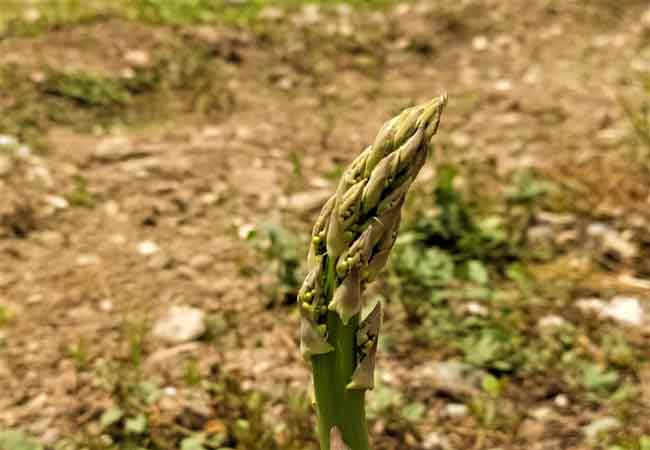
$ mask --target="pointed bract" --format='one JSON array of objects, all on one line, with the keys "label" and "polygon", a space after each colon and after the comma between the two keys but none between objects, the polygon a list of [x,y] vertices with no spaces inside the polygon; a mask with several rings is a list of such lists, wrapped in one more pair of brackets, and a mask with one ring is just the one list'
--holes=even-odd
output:
[{"label": "pointed bract", "polygon": [[366,213],[370,211],[377,206],[381,199],[382,193],[388,188],[396,170],[398,159],[398,155],[393,153],[381,160],[375,169],[371,173],[363,194],[363,212]]},{"label": "pointed bract", "polygon": [[333,195],[324,205],[318,218],[313,228],[311,240],[308,253],[308,269],[313,269],[316,265],[321,263],[322,256],[326,250],[327,231],[331,217],[331,212],[332,212],[337,198]]},{"label": "pointed bract", "polygon": [[360,281],[360,271],[358,267],[353,267],[348,273],[340,285],[335,289],[333,298],[328,307],[329,310],[337,312],[344,325],[347,325],[351,318],[360,312],[361,308]]},{"label": "pointed bract", "polygon": [[[366,319],[360,324],[358,334],[366,338],[362,345],[363,349],[363,355],[359,362],[353,374],[350,383],[345,387],[348,389],[372,389],[374,386],[374,371],[379,332],[382,318],[382,313],[381,303],[377,303]],[[358,353],[361,350],[357,349]]]},{"label": "pointed bract", "polygon": [[386,122],[378,133],[372,146],[368,157],[366,163],[364,174],[367,178],[376,166],[383,158],[394,150],[393,139],[396,129],[396,127],[399,117],[396,117]]},{"label": "pointed bract", "polygon": [[324,354],[329,353],[335,349],[327,342],[326,337],[319,330],[318,326],[314,324],[311,320],[303,316],[301,317],[300,332],[300,348],[301,354],[305,360],[309,361],[310,358],[315,355]]}]

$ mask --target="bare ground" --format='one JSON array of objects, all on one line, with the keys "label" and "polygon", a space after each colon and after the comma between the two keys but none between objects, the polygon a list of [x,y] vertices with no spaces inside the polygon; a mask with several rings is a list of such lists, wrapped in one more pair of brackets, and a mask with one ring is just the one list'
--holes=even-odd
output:
[{"label": "bare ground", "polygon": [[[142,338],[143,370],[163,386],[181,386],[187,360],[196,359],[204,376],[216,369],[237,376],[245,389],[266,391],[272,398],[272,417],[287,418],[286,392],[305,392],[310,373],[297,356],[296,318],[287,307],[269,307],[263,264],[240,234],[244,227],[271,218],[305,231],[314,217],[319,201],[295,205],[296,194],[307,192],[308,199],[334,187],[326,175],[369,142],[379,125],[400,108],[447,90],[451,99],[441,131],[438,159],[489,166],[500,175],[521,167],[535,167],[570,191],[576,215],[594,215],[636,230],[643,254],[631,262],[576,280],[577,289],[638,295],[650,307],[648,236],[650,189],[648,167],[635,164],[629,141],[629,122],[618,101],[621,96],[636,104],[645,95],[638,74],[647,74],[648,27],[639,19],[647,9],[645,2],[574,4],[563,2],[469,2],[439,5],[427,2],[356,16],[343,10],[311,23],[297,14],[254,32],[207,25],[197,28],[148,26],[115,19],[65,27],[36,37],[0,39],[0,64],[12,63],[37,79],[42,67],[119,75],[134,65],[124,55],[135,49],[156,56],[201,41],[219,62],[219,82],[207,87],[211,95],[199,100],[179,86],[164,103],[171,114],[143,126],[107,127],[94,134],[51,123],[44,129],[47,152],[11,157],[11,168],[0,175],[0,304],[12,313],[7,325],[0,329],[0,427],[21,427],[51,443],[85,429],[96,434],[96,420],[112,401],[93,370],[104,361],[128,361],[134,340]],[[416,369],[441,356],[422,349],[386,354],[379,363],[388,383],[426,399],[430,408],[421,424],[405,434],[391,434],[391,424],[375,420],[375,438],[380,448],[423,448],[427,433],[442,429],[454,448],[554,449],[590,448],[579,428],[607,411],[577,404],[559,412],[541,428],[524,420],[508,431],[483,431],[472,418],[447,420],[440,416],[445,397],[427,389]],[[224,319],[227,327],[219,339],[167,347],[143,331],[173,304],[192,305]],[[520,382],[507,402],[521,413],[552,402],[553,389]],[[650,373],[646,368],[638,381],[641,390],[628,431],[632,434],[650,433]],[[75,189],[75,175],[87,180],[94,207],[76,207],[60,200]],[[650,323],[630,333],[642,349],[649,343]],[[590,253],[580,236],[571,244],[579,256]],[[157,252],[142,254],[142,242],[154,242]],[[291,155],[301,156],[301,174],[295,172]],[[12,101],[10,91],[0,94],[0,106]],[[549,279],[565,276],[565,271],[550,269]],[[432,170],[421,179],[424,188],[434,175]]]}]

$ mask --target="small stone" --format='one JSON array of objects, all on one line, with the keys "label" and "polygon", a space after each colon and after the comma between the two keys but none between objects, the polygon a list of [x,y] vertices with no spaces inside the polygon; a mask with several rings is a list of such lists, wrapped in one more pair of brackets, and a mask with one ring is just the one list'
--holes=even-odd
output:
[{"label": "small stone", "polygon": [[441,416],[445,417],[454,418],[459,418],[467,416],[469,412],[469,408],[465,405],[460,403],[449,403],[443,408]]},{"label": "small stone", "polygon": [[159,247],[158,246],[155,242],[151,241],[143,241],[139,243],[138,242],[137,249],[138,253],[145,256],[153,255],[159,251]]},{"label": "small stone", "polygon": [[612,231],[604,234],[602,238],[602,247],[605,252],[612,253],[623,259],[629,259],[633,257],[637,254],[637,246],[616,232]]},{"label": "small stone", "polygon": [[65,241],[65,237],[62,233],[55,231],[48,230],[42,232],[35,235],[35,237],[38,241],[40,243],[47,246],[58,246],[62,245]]},{"label": "small stone", "polygon": [[413,367],[413,373],[417,374],[415,378],[430,386],[432,384],[437,389],[455,396],[462,396],[476,393],[480,388],[480,384],[486,374],[470,365],[457,361],[448,361],[446,362],[434,362],[426,363],[418,367]]},{"label": "small stone", "polygon": [[583,299],[576,301],[576,305],[582,312],[591,312],[595,313],[602,318],[610,318],[618,322],[629,325],[640,326],[644,323],[644,312],[639,300],[632,297],[615,297],[608,303],[596,298]]},{"label": "small stone", "polygon": [[242,240],[246,240],[250,238],[254,233],[256,229],[254,225],[250,224],[242,224],[238,229],[238,235]]},{"label": "small stone", "polygon": [[51,206],[56,209],[65,209],[69,207],[69,202],[64,198],[60,196],[57,196],[49,195],[45,197],[45,201]]},{"label": "small stone", "polygon": [[619,420],[613,417],[603,417],[605,418],[598,419],[583,427],[582,429],[583,433],[587,439],[594,442],[598,440],[604,434],[615,431],[621,427],[621,424]]},{"label": "small stone", "polygon": [[314,25],[321,21],[322,17],[319,5],[311,4],[303,6],[300,16],[296,20],[297,24],[302,25]]},{"label": "small stone", "polygon": [[619,258],[624,259],[629,259],[637,255],[638,250],[635,244],[632,242],[624,235],[611,228],[606,224],[597,222],[589,225],[586,231],[588,236],[595,238],[599,243],[600,247],[603,252],[610,253]]},{"label": "small stone", "polygon": [[596,237],[601,236],[606,233],[608,229],[607,225],[600,223],[596,222],[598,223],[591,223],[587,228],[587,234],[592,237]]},{"label": "small stone", "polygon": [[45,298],[43,294],[39,293],[35,293],[26,298],[26,303],[29,304],[36,304],[41,303],[44,299]]},{"label": "small stone", "polygon": [[141,50],[134,49],[132,50],[128,50],[124,55],[124,60],[131,65],[137,67],[145,67],[150,65],[151,59],[149,53],[145,51]]},{"label": "small stone", "polygon": [[120,246],[126,244],[127,240],[127,239],[124,235],[120,234],[113,234],[115,235],[111,235],[109,239],[111,243],[115,244]]},{"label": "small stone", "polygon": [[217,193],[209,192],[211,193],[206,193],[202,195],[201,195],[200,199],[201,203],[205,205],[210,206],[217,204],[221,198],[221,196]]},{"label": "small stone", "polygon": [[31,72],[29,77],[32,82],[38,84],[45,82],[47,80],[47,76],[45,72],[36,70],[38,71]]},{"label": "small stone", "polygon": [[18,158],[24,159],[28,158],[32,155],[32,151],[30,147],[25,145],[21,145],[16,149],[15,154]]},{"label": "small stone", "polygon": [[202,335],[206,330],[205,321],[205,314],[199,309],[187,306],[172,306],[164,317],[158,320],[153,327],[153,335],[163,340],[177,344],[191,341],[196,339]]},{"label": "small stone", "polygon": [[561,394],[556,396],[553,400],[553,401],[558,408],[565,408],[570,405],[569,404],[569,397],[563,394]]},{"label": "small stone", "polygon": [[117,202],[113,200],[110,200],[104,204],[104,212],[109,216],[116,216],[119,214],[120,210],[119,206]]},{"label": "small stone", "polygon": [[587,298],[583,299],[576,300],[575,306],[579,309],[584,313],[589,312],[595,313],[599,315],[604,311],[606,307],[606,303],[602,300],[597,298]]},{"label": "small stone", "polygon": [[280,8],[268,6],[260,11],[259,18],[267,20],[277,20],[282,19],[285,15],[284,11]]},{"label": "small stone", "polygon": [[114,307],[113,302],[109,299],[104,299],[100,301],[99,305],[99,309],[104,312],[108,312],[112,311]]},{"label": "small stone", "polygon": [[530,419],[525,419],[521,424],[519,428],[518,435],[525,439],[529,441],[537,441],[544,435],[546,428],[545,424],[539,421]]},{"label": "small stone", "polygon": [[19,144],[18,140],[13,136],[0,134],[0,148],[4,147],[9,149],[13,149],[13,148],[18,146]]},{"label": "small stone", "polygon": [[630,297],[614,297],[603,311],[603,315],[625,324],[636,326],[642,325],[644,320],[644,312],[638,299]]},{"label": "small stone", "polygon": [[473,38],[472,43],[472,48],[477,51],[482,51],[486,49],[488,45],[488,41],[486,37],[481,35]]},{"label": "small stone", "polygon": [[147,266],[153,270],[162,270],[169,269],[173,267],[174,263],[173,259],[167,255],[161,253],[154,255],[150,258]]},{"label": "small stone", "polygon": [[288,210],[298,212],[309,212],[322,207],[323,205],[332,194],[331,189],[321,189],[297,193],[283,199],[281,206],[282,206]]},{"label": "small stone", "polygon": [[527,231],[527,240],[533,245],[547,245],[551,243],[555,234],[555,233],[552,227],[548,225],[537,225],[530,227]]},{"label": "small stone", "polygon": [[79,266],[89,266],[98,264],[102,261],[101,260],[98,255],[90,254],[82,254],[77,256],[76,260],[76,264]]},{"label": "small stone", "polygon": [[488,311],[486,307],[480,304],[475,302],[472,302],[465,305],[465,308],[468,313],[472,315],[483,316],[483,317],[488,315]]},{"label": "small stone", "polygon": [[504,92],[508,91],[512,89],[512,82],[509,80],[503,79],[496,82],[495,81],[494,88],[495,90],[500,92]]},{"label": "small stone", "polygon": [[452,448],[447,437],[442,434],[438,432],[432,432],[425,437],[422,443],[422,448],[426,450],[451,450]]},{"label": "small stone", "polygon": [[172,386],[168,386],[163,389],[163,394],[166,396],[170,397],[174,397],[176,396],[178,392],[176,388]]},{"label": "small stone", "polygon": [[542,406],[532,410],[530,413],[531,417],[539,421],[547,421],[553,417],[554,413],[552,409],[546,406]]},{"label": "small stone", "polygon": [[564,327],[569,323],[563,318],[559,316],[555,315],[549,315],[541,318],[538,322],[538,327],[543,330],[555,329]]},{"label": "small stone", "polygon": [[628,274],[623,273],[618,276],[618,282],[629,287],[636,289],[646,290],[650,291],[650,280],[635,277]]},{"label": "small stone", "polygon": [[541,211],[536,214],[536,218],[541,222],[552,225],[561,226],[566,226],[570,225],[574,223],[576,219],[573,214],[563,214],[555,213],[547,211]]},{"label": "small stone", "polygon": [[193,268],[197,270],[204,270],[208,268],[212,265],[214,261],[211,255],[205,254],[197,254],[196,256],[192,257],[190,261],[189,260],[189,265]]},{"label": "small stone", "polygon": [[336,6],[336,12],[341,16],[348,17],[346,16],[351,16],[353,11],[352,7],[348,4],[343,3]]},{"label": "small stone", "polygon": [[469,147],[471,143],[471,138],[468,134],[461,132],[455,132],[451,134],[450,139],[451,143],[456,147],[462,149]]}]

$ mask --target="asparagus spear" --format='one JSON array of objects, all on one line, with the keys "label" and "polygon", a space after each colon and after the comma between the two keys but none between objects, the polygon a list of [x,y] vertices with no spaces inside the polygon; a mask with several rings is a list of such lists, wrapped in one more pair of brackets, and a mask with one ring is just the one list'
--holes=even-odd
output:
[{"label": "asparagus spear", "polygon": [[365,319],[361,320],[362,301],[361,295],[366,285],[376,278],[386,263],[397,236],[403,203],[408,190],[425,162],[432,137],[436,133],[447,98],[444,94],[424,104],[407,109],[384,124],[375,139],[350,165],[342,176],[335,194],[325,204],[314,226],[308,258],[308,274],[298,294],[298,301],[301,313],[301,352],[312,364],[318,420],[318,431],[321,450],[334,450],[347,447],[351,450],[370,450],[365,415],[365,391],[373,387],[373,376],[381,316],[381,304],[377,305]]}]

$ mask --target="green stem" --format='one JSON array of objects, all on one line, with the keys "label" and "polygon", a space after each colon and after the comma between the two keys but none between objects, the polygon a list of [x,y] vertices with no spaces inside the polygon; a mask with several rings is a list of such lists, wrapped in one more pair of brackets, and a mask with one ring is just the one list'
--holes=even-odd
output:
[{"label": "green stem", "polygon": [[[312,363],[318,419],[318,433],[321,450],[330,450],[330,431],[334,425],[339,429],[347,446],[352,450],[370,450],[365,412],[365,390],[350,390],[346,389],[356,366],[355,346],[359,317],[354,317],[349,321],[348,326],[344,325],[336,312],[328,312],[327,319],[328,341],[334,347],[334,351],[321,355],[313,356]],[[326,298],[330,301],[333,290],[334,268],[329,264],[326,280]]]}]

